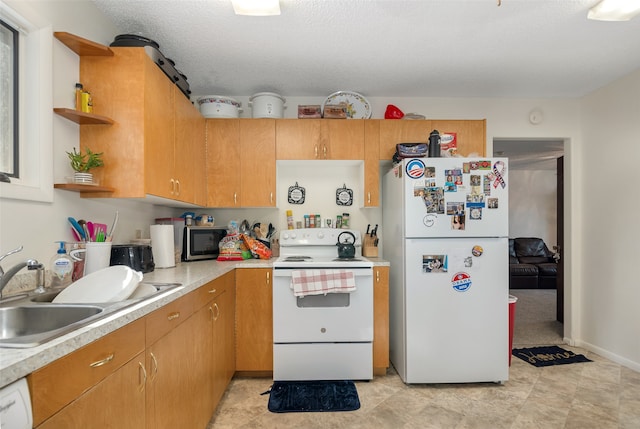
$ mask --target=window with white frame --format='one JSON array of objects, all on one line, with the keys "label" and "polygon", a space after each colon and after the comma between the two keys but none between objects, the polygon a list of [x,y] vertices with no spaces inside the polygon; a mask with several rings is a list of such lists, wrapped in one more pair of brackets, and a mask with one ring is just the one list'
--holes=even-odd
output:
[{"label": "window with white frame", "polygon": [[[2,22],[0,80],[1,90],[0,115],[1,125],[0,136],[2,140],[0,144],[0,171],[7,173],[11,183],[0,181],[0,199],[6,198],[49,202],[53,200],[52,131],[52,51],[53,33],[50,23],[44,23],[30,7],[18,12],[4,2],[0,2],[0,15]],[[11,66],[6,64],[9,58],[13,58]],[[16,5],[20,7],[21,3],[17,1]]]},{"label": "window with white frame", "polygon": [[1,139],[0,144],[0,172],[9,177],[19,177],[18,124],[18,111],[17,107],[18,93],[18,30],[0,18],[0,124]]}]

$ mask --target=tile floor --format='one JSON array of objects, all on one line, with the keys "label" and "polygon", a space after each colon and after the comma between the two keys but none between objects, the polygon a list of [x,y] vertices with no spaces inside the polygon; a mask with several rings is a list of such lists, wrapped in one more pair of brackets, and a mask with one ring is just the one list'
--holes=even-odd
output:
[{"label": "tile floor", "polygon": [[[567,429],[640,429],[640,374],[585,350],[565,345],[560,346],[585,355],[594,362],[537,368],[513,356],[509,381],[502,385],[490,383],[476,384],[405,385],[393,369],[369,382],[356,382],[362,408],[354,412],[273,414],[267,410],[268,395],[260,395],[269,389],[273,380],[265,378],[234,378],[231,383],[207,429],[264,428],[287,428],[306,429],[329,428],[389,428],[398,429],[429,428],[528,429],[532,428]],[[548,340],[558,339],[553,343],[562,344],[556,326],[547,322],[550,331],[545,334]],[[514,337],[514,346],[531,346],[525,337]],[[527,297],[521,297],[523,306]],[[518,322],[516,308],[516,327]]]},{"label": "tile floor", "polygon": [[391,367],[386,376],[377,377],[371,382],[356,382],[362,408],[352,412],[322,413],[296,413],[276,414],[267,410],[268,395],[260,394],[269,389],[272,379],[234,378],[210,424],[209,429],[252,428],[412,428],[517,428],[640,429],[640,374],[588,352],[564,345],[564,348],[588,356],[593,362],[538,368],[514,357],[509,381],[502,385],[493,384],[431,385],[405,385]]}]

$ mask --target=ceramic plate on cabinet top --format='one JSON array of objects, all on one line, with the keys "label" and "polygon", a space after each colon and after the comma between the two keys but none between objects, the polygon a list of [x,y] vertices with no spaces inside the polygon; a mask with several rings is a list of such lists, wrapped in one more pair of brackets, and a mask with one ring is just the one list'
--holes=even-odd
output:
[{"label": "ceramic plate on cabinet top", "polygon": [[369,119],[371,116],[371,106],[367,99],[362,95],[356,92],[350,91],[337,91],[327,97],[322,106],[324,114],[324,107],[327,105],[337,105],[341,103],[346,103],[347,109],[346,115],[348,119]]}]

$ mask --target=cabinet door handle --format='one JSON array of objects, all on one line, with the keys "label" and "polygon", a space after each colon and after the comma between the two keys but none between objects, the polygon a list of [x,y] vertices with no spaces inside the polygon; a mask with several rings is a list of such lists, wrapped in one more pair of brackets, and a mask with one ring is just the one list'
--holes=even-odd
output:
[{"label": "cabinet door handle", "polygon": [[139,371],[142,376],[141,383],[140,381],[139,391],[142,392],[145,390],[146,383],[147,379],[147,375],[146,370],[144,366],[141,362],[137,362],[139,363],[140,371]]},{"label": "cabinet door handle", "polygon": [[115,354],[113,353],[110,354],[110,355],[105,358],[98,361],[94,362],[89,365],[90,367],[95,368],[102,366],[110,362],[114,359]]},{"label": "cabinet door handle", "polygon": [[273,203],[274,199],[273,201],[273,192],[271,192],[270,195],[270,203]]},{"label": "cabinet door handle", "polygon": [[270,283],[270,271],[267,271],[266,274],[266,284],[269,285]]},{"label": "cabinet door handle", "polygon": [[220,310],[218,305],[216,304],[218,303],[214,303],[214,310],[215,308],[214,317],[214,323],[219,318],[220,314]]},{"label": "cabinet door handle", "polygon": [[207,292],[210,294],[214,294],[218,291],[216,289],[212,289]]},{"label": "cabinet door handle", "polygon": [[380,281],[380,271],[378,270],[376,270],[376,282],[379,283]]},{"label": "cabinet door handle", "polygon": [[318,145],[315,145],[314,148],[314,157],[317,158],[318,158]]},{"label": "cabinet door handle", "polygon": [[323,145],[323,158],[326,159],[327,157],[327,149],[326,145]]},{"label": "cabinet door handle", "polygon": [[173,178],[171,179],[170,180],[171,188],[170,192],[172,195],[175,194],[175,182]]},{"label": "cabinet door handle", "polygon": [[154,377],[157,375],[158,371],[158,365],[157,360],[155,356],[152,352],[150,352],[150,356],[153,364],[153,373]]},{"label": "cabinet door handle", "polygon": [[234,205],[237,205],[237,193],[234,192],[234,198],[233,196],[234,200]]},{"label": "cabinet door handle", "polygon": [[180,191],[181,191],[180,187],[180,183],[179,180],[176,179],[175,181],[176,185],[176,195],[180,195]]},{"label": "cabinet door handle", "polygon": [[168,315],[167,318],[170,321],[176,319],[180,317],[180,312],[173,312]]},{"label": "cabinet door handle", "polygon": [[208,308],[210,312],[211,316],[211,320],[214,321],[215,321],[215,315],[212,307],[210,305]]},{"label": "cabinet door handle", "polygon": [[371,192],[368,192],[367,195],[367,203],[370,204],[371,202]]}]

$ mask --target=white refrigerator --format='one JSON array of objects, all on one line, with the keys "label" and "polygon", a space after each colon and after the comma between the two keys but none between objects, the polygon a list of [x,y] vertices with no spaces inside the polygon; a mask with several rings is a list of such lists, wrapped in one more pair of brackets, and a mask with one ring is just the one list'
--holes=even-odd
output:
[{"label": "white refrigerator", "polygon": [[405,383],[505,382],[509,374],[508,230],[508,163],[506,158],[408,158],[393,167],[383,178],[383,228],[382,241],[385,259],[390,260],[390,360]]}]

